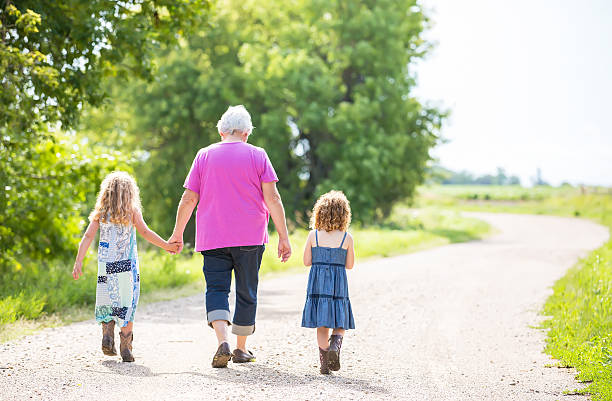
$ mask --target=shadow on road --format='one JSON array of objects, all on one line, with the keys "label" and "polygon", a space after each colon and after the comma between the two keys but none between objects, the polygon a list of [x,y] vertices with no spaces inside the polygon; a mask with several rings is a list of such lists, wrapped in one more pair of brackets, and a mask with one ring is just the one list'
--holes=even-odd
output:
[{"label": "shadow on road", "polygon": [[126,363],[115,360],[106,360],[100,363],[105,367],[111,371],[109,372],[97,372],[100,373],[112,373],[126,376],[145,377],[157,376],[157,374],[153,374],[149,368],[145,366],[132,363]]},{"label": "shadow on road", "polygon": [[118,361],[107,360],[100,363],[110,371],[105,372],[97,371],[95,373],[114,374],[125,376],[146,377],[177,375],[190,375],[227,383],[254,386],[270,386],[277,387],[282,386],[291,387],[315,384],[338,387],[338,389],[346,389],[354,391],[382,394],[388,394],[388,390],[384,387],[373,384],[369,381],[355,378],[343,377],[338,374],[322,375],[316,374],[296,375],[282,370],[282,366],[278,369],[255,363],[242,365],[245,369],[238,370],[230,368],[226,369],[211,369],[211,373],[204,373],[192,371],[176,372],[165,372],[153,373],[148,367],[131,363],[125,363]]},{"label": "shadow on road", "polygon": [[323,375],[318,374],[296,375],[282,370],[282,366],[278,369],[255,363],[253,364],[245,364],[244,367],[248,368],[249,372],[239,371],[231,369],[222,369],[214,370],[214,374],[198,374],[211,379],[238,384],[261,385],[270,385],[276,387],[284,386],[281,383],[285,383],[287,387],[293,387],[303,385],[309,385],[317,382],[328,386],[331,385],[340,388],[348,389],[361,392],[365,391],[373,393],[387,394],[388,390],[384,387],[375,385],[366,380],[344,377],[337,374]]}]

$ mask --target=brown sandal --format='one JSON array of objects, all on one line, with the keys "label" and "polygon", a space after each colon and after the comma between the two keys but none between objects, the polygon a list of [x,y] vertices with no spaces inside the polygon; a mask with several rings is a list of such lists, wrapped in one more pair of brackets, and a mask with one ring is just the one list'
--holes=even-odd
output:
[{"label": "brown sandal", "polygon": [[113,356],[117,355],[115,345],[114,337],[114,333],[115,321],[111,320],[110,322],[102,322],[102,345],[101,347],[104,354],[109,356]]},{"label": "brown sandal", "polygon": [[232,354],[230,351],[229,344],[226,342],[222,342],[219,346],[214,356],[211,364],[213,368],[226,368],[229,360],[232,358]]},{"label": "brown sandal", "polygon": [[245,352],[237,348],[233,351],[232,362],[237,363],[241,363],[254,362],[257,360],[256,359],[252,352],[248,350]]}]

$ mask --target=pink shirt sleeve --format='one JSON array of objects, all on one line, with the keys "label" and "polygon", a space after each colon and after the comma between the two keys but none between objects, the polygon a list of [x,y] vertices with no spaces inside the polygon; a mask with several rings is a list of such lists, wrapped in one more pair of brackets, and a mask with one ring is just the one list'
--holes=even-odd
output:
[{"label": "pink shirt sleeve", "polygon": [[201,152],[198,152],[193,162],[190,170],[185,180],[184,184],[184,188],[188,189],[199,194],[200,192],[200,182],[201,184],[200,175],[200,168]]},{"label": "pink shirt sleeve", "polygon": [[262,161],[260,171],[258,171],[260,178],[260,182],[275,182],[279,181],[275,171],[269,158],[264,149],[262,153]]}]

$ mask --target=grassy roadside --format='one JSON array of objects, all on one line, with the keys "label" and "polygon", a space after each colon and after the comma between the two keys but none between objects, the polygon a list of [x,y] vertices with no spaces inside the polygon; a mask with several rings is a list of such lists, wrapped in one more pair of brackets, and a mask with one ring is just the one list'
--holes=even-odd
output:
[{"label": "grassy roadside", "polygon": [[[97,267],[94,252],[90,250],[84,268],[84,276],[76,282],[70,276],[71,266],[57,264],[13,272],[3,276],[4,280],[0,285],[0,343],[32,333],[42,328],[62,325],[91,318],[94,303]],[[381,227],[352,227],[351,232],[355,239],[358,261],[376,257],[385,257],[412,252],[426,248],[450,243],[467,241],[479,238],[487,234],[490,228],[486,223],[475,219],[461,217],[458,212],[432,207],[415,210],[399,204],[394,210],[391,216]],[[173,257],[153,248],[140,252],[141,282],[141,304],[176,298],[195,294],[202,290],[204,283],[201,268],[201,254]],[[275,257],[276,235],[271,235],[270,243],[263,257],[261,272],[264,276],[302,268],[302,251],[308,230],[297,230],[290,235],[294,253],[287,263],[282,263]]]},{"label": "grassy roadside", "polygon": [[[546,353],[561,361],[561,365],[575,367],[579,372],[577,380],[589,384],[581,392],[591,394],[594,401],[612,400],[612,239],[576,264],[553,287],[553,293],[544,305],[543,314],[550,317],[542,325],[547,331]],[[517,187],[450,186],[444,187],[421,188],[420,205],[444,205],[449,209],[557,215],[591,219],[612,229],[612,194],[606,189],[589,189],[584,192],[575,188],[537,188],[533,190]]]}]

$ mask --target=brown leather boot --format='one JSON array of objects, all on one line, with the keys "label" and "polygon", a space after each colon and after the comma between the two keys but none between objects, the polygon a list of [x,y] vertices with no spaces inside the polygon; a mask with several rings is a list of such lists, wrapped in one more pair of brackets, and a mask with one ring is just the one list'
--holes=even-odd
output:
[{"label": "brown leather boot", "polygon": [[320,365],[321,363],[320,372],[322,374],[330,374],[329,366],[328,351],[324,350],[319,347]]},{"label": "brown leather boot", "polygon": [[115,345],[114,336],[114,332],[115,322],[116,321],[112,320],[108,323],[102,322],[102,350],[105,355],[113,356],[117,355]]},{"label": "brown leather boot", "polygon": [[332,371],[336,371],[340,370],[340,352],[342,344],[343,336],[339,335],[331,335],[329,341],[330,343],[328,356],[329,360],[329,367]]},{"label": "brown leather boot", "polygon": [[133,331],[124,335],[123,332],[120,332],[120,352],[123,362],[134,362],[134,358],[132,352]]}]

